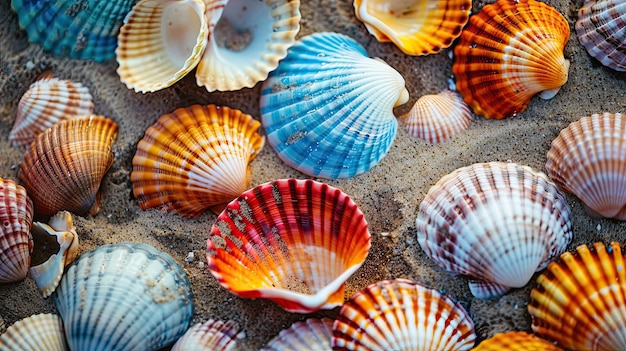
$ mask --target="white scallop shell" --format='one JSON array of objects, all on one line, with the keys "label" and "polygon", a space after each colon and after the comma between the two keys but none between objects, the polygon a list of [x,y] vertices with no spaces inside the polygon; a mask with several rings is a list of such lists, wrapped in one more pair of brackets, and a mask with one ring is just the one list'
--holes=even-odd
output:
[{"label": "white scallop shell", "polygon": [[230,320],[226,322],[219,320],[211,319],[204,323],[197,323],[184,334],[174,345],[170,351],[228,351],[234,349],[238,339],[245,337],[245,332],[240,332],[234,322]]},{"label": "white scallop shell", "polygon": [[16,322],[5,331],[0,337],[0,350],[7,351],[69,351],[64,335],[62,322],[60,316],[53,314],[39,314],[28,317]]},{"label": "white scallop shell", "polygon": [[577,20],[575,27],[578,39],[590,55],[598,60],[604,65],[618,71],[626,71],[626,33],[626,3],[622,0],[587,0],[579,11]]},{"label": "white scallop shell", "polygon": [[297,351],[301,350],[316,351],[326,351],[331,349],[332,330],[334,321],[329,318],[310,318],[306,320],[294,323],[288,328],[283,330],[266,345],[260,351]]}]

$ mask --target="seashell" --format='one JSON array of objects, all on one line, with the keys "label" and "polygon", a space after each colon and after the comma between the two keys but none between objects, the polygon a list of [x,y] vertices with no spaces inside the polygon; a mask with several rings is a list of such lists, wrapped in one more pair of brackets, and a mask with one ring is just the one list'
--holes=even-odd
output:
[{"label": "seashell", "polygon": [[469,25],[462,32],[460,41],[454,48],[455,61],[452,68],[455,76],[457,89],[474,112],[487,118],[501,119],[515,115],[525,110],[531,99],[538,92],[543,99],[549,99],[555,96],[562,85],[566,83],[568,77],[569,61],[564,58],[563,50],[569,38],[570,32],[567,20],[554,8],[544,3],[532,0],[498,0],[497,2],[484,6],[479,13],[470,17]]},{"label": "seashell", "polygon": [[479,298],[495,298],[505,293],[511,288],[519,288],[525,286],[535,272],[546,267],[552,258],[564,252],[572,237],[569,207],[564,197],[546,175],[530,168],[512,163],[491,162],[476,164],[461,168],[441,178],[429,191],[420,205],[416,221],[418,242],[424,251],[438,264],[446,270],[470,276],[470,289],[473,295]]},{"label": "seashell", "polygon": [[438,292],[406,279],[395,279],[374,283],[352,296],[341,308],[340,315],[333,325],[332,350],[411,350],[415,351],[446,350],[470,350],[474,344],[476,337],[472,320],[463,307],[451,298]]},{"label": "seashell", "polygon": [[614,114],[604,113],[582,118],[566,127],[552,143],[551,149],[548,151],[546,167],[548,175],[561,187],[577,196],[584,204],[588,213],[593,216],[626,220],[626,180],[624,176],[624,169],[626,165],[626,117],[618,113]]},{"label": "seashell", "polygon": [[472,117],[471,111],[460,95],[449,90],[445,90],[438,94],[428,95],[421,96],[415,103],[410,112],[400,118],[401,123],[410,135],[427,141],[432,144],[437,144],[448,140],[469,127]]},{"label": "seashell", "polygon": [[623,43],[626,42],[626,3],[622,0],[586,0],[582,7],[578,13],[578,19],[575,25],[577,36],[580,42],[591,56],[595,58],[604,65],[612,69],[619,71],[626,71],[626,48]]},{"label": "seashell", "polygon": [[31,0],[11,0],[12,9],[17,13],[20,26],[27,31],[29,40],[42,46],[44,50],[56,55],[68,56],[75,59],[88,59],[100,62],[108,60],[114,57],[117,44],[117,34],[124,18],[134,4],[136,0],[114,0],[108,1],[86,0],[77,2],[73,0],[45,1]]},{"label": "seashell", "polygon": [[[44,297],[49,297],[58,285],[64,271],[65,267],[75,260],[78,254],[78,236],[74,227],[72,217],[70,213],[66,211],[61,211],[50,218],[49,224],[34,222],[32,228],[32,234],[36,242],[39,240],[45,243],[51,236],[60,249],[51,255],[47,260],[40,264],[33,263],[28,272],[28,276],[36,282]],[[37,248],[46,251],[40,247]]]},{"label": "seashell", "polygon": [[150,127],[146,130],[144,137],[137,146],[137,151],[132,161],[133,169],[131,176],[134,194],[143,210],[154,207],[159,207],[175,211],[187,217],[196,217],[210,207],[223,209],[224,205],[248,189],[249,179],[248,164],[260,151],[264,143],[264,137],[257,132],[261,124],[249,115],[228,107],[212,105],[193,105],[162,116]]},{"label": "seashell", "polygon": [[207,258],[210,271],[222,286],[239,296],[250,298],[266,298],[274,301],[289,312],[307,313],[322,309],[330,309],[343,303],[344,283],[364,262],[370,248],[370,235],[363,214],[352,200],[340,190],[326,184],[310,180],[283,179],[260,185],[245,192],[231,202],[218,217],[211,230],[207,244]]},{"label": "seashell", "polygon": [[117,123],[103,116],[91,115],[85,117],[62,121],[42,133],[30,146],[21,164],[18,176],[31,196],[34,203],[36,212],[45,215],[52,215],[61,210],[66,210],[79,215],[89,214],[94,216],[99,210],[100,195],[99,190],[101,181],[107,171],[113,163],[114,157],[112,146],[117,136]]},{"label": "seashell", "polygon": [[53,77],[48,71],[31,85],[28,90],[22,97],[19,102],[16,119],[8,138],[14,146],[26,149],[39,134],[59,121],[91,114],[94,106],[89,90],[80,83]]},{"label": "seashell", "polygon": [[500,351],[504,350],[509,351],[562,351],[562,349],[548,341],[529,333],[516,331],[511,331],[509,332],[497,334],[491,338],[484,340],[476,347],[471,350],[473,351]]},{"label": "seashell", "polygon": [[574,350],[622,350],[626,348],[626,339],[623,334],[626,329],[626,283],[625,260],[619,244],[614,242],[607,247],[601,243],[595,243],[592,248],[585,245],[578,246],[575,253],[566,252],[556,261],[550,264],[545,272],[537,278],[537,286],[531,292],[528,310],[532,318],[532,329],[536,334],[556,341],[562,348]]},{"label": "seashell", "polygon": [[392,108],[408,101],[408,92],[404,86],[404,80],[399,73],[381,60],[369,58],[365,50],[352,39],[338,33],[316,33],[302,39],[291,48],[288,55],[264,83],[261,93],[260,105],[262,120],[269,143],[285,163],[307,175],[326,178],[346,178],[365,172],[380,162],[389,150],[396,134],[397,122]]},{"label": "seashell", "polygon": [[301,0],[267,0],[261,1],[233,0],[208,0],[207,8],[215,10],[210,13],[211,17],[207,20],[210,32],[206,48],[196,72],[196,81],[199,86],[204,86],[209,91],[229,91],[252,87],[259,82],[265,80],[287,54],[288,48],[293,45],[300,28],[299,23],[301,16],[299,9]]},{"label": "seashell", "polygon": [[16,184],[13,180],[0,178],[0,222],[2,225],[2,229],[0,237],[0,283],[8,283],[20,281],[26,278],[31,259],[30,253],[32,252],[34,244],[30,232],[33,214],[33,204],[31,200],[28,196],[24,187]]},{"label": "seashell", "polygon": [[384,0],[354,0],[355,16],[364,23],[367,29],[380,42],[387,42],[391,41],[407,55],[426,55],[439,52],[441,49],[449,47],[460,34],[463,27],[468,21],[472,5],[472,0],[414,1],[410,2],[399,0],[388,1]]},{"label": "seashell", "polygon": [[288,328],[283,330],[266,345],[260,351],[298,351],[302,350],[317,351],[326,351],[331,350],[332,329],[334,321],[328,318],[309,318],[309,319],[295,323]]},{"label": "seashell", "polygon": [[226,322],[219,320],[211,319],[204,323],[198,323],[188,330],[172,347],[172,351],[225,351],[234,350],[238,339],[245,337],[245,332],[240,332],[234,322],[230,320]]},{"label": "seashell", "polygon": [[61,318],[57,315],[53,314],[36,314],[18,321],[8,328],[5,333],[0,335],[0,350],[15,351],[69,351],[64,335],[63,327]]},{"label": "seashell", "polygon": [[156,350],[174,343],[189,327],[193,313],[193,298],[190,283],[183,269],[168,255],[148,245],[132,243],[118,243],[99,247],[82,255],[68,267],[54,295],[55,304],[62,318],[67,339],[70,349],[95,351],[114,350]]}]

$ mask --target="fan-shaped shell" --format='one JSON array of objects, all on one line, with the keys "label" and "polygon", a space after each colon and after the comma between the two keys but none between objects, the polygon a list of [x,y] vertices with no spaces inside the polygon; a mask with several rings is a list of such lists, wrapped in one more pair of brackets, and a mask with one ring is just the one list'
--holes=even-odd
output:
[{"label": "fan-shaped shell", "polygon": [[604,65],[618,71],[626,71],[626,47],[624,44],[626,41],[626,3],[622,0],[587,0],[578,13],[578,19],[575,25],[577,36],[580,42],[585,48],[590,55],[598,60]]},{"label": "fan-shaped shell", "polygon": [[568,77],[569,61],[564,59],[563,50],[569,38],[570,32],[568,22],[556,9],[544,3],[532,0],[499,0],[493,4],[485,5],[479,13],[470,17],[469,25],[463,30],[460,41],[454,48],[455,61],[453,67],[457,89],[474,112],[487,118],[500,119],[516,115],[525,109],[534,95],[538,93],[545,99],[552,98],[566,82]]},{"label": "fan-shaped shell", "polygon": [[419,98],[415,103],[410,112],[400,118],[400,121],[410,135],[427,141],[432,144],[437,144],[448,140],[469,127],[472,119],[472,115],[467,105],[463,100],[460,95],[449,90],[445,90],[438,94],[426,95]]},{"label": "fan-shaped shell", "polygon": [[339,318],[334,322],[332,345],[334,350],[395,350],[399,351],[462,350],[470,350],[476,338],[473,323],[465,309],[451,298],[436,291],[405,279],[397,279],[378,282],[367,287],[353,296],[342,306]]},{"label": "fan-shaped shell", "polygon": [[513,287],[517,288],[525,286],[535,272],[546,267],[552,258],[564,252],[572,237],[569,207],[564,197],[546,175],[530,168],[512,163],[493,162],[476,164],[458,169],[440,179],[429,191],[419,208],[419,213],[416,221],[418,241],[423,250],[438,264],[446,270],[470,276],[470,289],[473,295],[480,298],[492,298],[503,294]]},{"label": "fan-shaped shell", "polygon": [[99,247],[82,255],[68,267],[54,295],[55,304],[62,318],[66,335],[70,349],[95,351],[114,350],[156,350],[174,343],[189,327],[193,313],[193,298],[190,283],[183,269],[168,255],[148,245],[131,243],[119,243]]},{"label": "fan-shaped shell", "polygon": [[68,56],[77,59],[91,59],[99,62],[114,58],[118,32],[124,18],[134,4],[136,0],[111,0],[107,1],[91,0],[78,1],[70,0],[47,1],[31,0],[11,0],[12,7],[18,15],[20,26],[26,30],[30,41],[40,44],[44,50],[49,51],[56,55]]},{"label": "fan-shaped shell", "polygon": [[284,162],[298,170],[311,176],[330,178],[346,178],[365,172],[380,162],[389,150],[396,134],[397,122],[392,110],[394,106],[404,103],[408,100],[408,93],[404,86],[404,80],[399,73],[382,61],[369,58],[365,50],[351,38],[337,33],[316,33],[302,39],[291,48],[287,56],[265,82],[262,89],[260,104],[263,124],[270,144]]},{"label": "fan-shaped shell", "polygon": [[85,115],[91,114],[94,106],[89,90],[80,83],[52,77],[50,73],[42,75],[39,80],[32,84],[19,101],[16,119],[9,135],[9,139],[15,147],[27,148],[36,138],[39,134],[59,121]]},{"label": "fan-shaped shell", "polygon": [[525,332],[510,331],[512,332],[501,333],[497,334],[491,338],[484,340],[476,347],[471,350],[473,351],[543,351],[562,351],[561,348],[546,340]]},{"label": "fan-shaped shell", "polygon": [[19,178],[31,196],[34,203],[36,212],[45,215],[52,215],[61,210],[66,210],[79,215],[85,214],[94,215],[99,211],[100,196],[99,191],[101,181],[107,171],[113,163],[114,157],[112,146],[117,136],[117,124],[113,121],[102,116],[91,115],[85,117],[62,121],[43,132],[30,146],[20,166]]},{"label": "fan-shaped shell", "polygon": [[614,114],[604,113],[581,118],[561,131],[548,152],[546,167],[548,174],[556,183],[582,200],[590,214],[594,216],[626,220],[626,179],[624,175],[626,171],[626,117],[618,113]]},{"label": "fan-shaped shell", "polygon": [[298,351],[302,350],[317,351],[326,351],[331,350],[332,329],[334,321],[328,318],[310,318],[305,321],[296,322],[288,328],[283,330],[266,345],[260,351]]},{"label": "fan-shaped shell", "polygon": [[406,54],[413,55],[425,55],[438,52],[443,48],[448,48],[460,34],[463,27],[468,21],[472,5],[472,0],[441,0],[437,1],[427,0],[415,1],[393,0],[354,0],[354,6],[357,18],[363,22],[370,33],[375,36],[378,41],[383,42],[391,41]]},{"label": "fan-shaped shell", "polygon": [[241,111],[227,107],[212,105],[193,105],[162,116],[154,124],[146,130],[144,137],[139,143],[133,161],[133,171],[131,175],[134,193],[142,209],[157,207],[173,210],[187,217],[196,217],[209,207],[222,205],[230,201],[248,189],[249,177],[248,164],[258,154],[264,143],[264,138],[258,132],[260,123]]},{"label": "fan-shaped shell", "polygon": [[528,307],[529,312],[532,317],[532,328],[535,333],[558,342],[564,348],[574,350],[626,350],[626,273],[624,269],[626,262],[619,244],[614,242],[607,247],[601,243],[595,243],[592,248],[585,245],[578,246],[575,253],[565,252],[559,260],[550,264],[545,272],[538,277],[536,288],[532,290]]},{"label": "fan-shaped shell", "polygon": [[18,321],[7,329],[6,332],[0,335],[0,350],[13,351],[69,351],[64,335],[62,322],[60,316],[53,314],[37,314]]},{"label": "fan-shaped shell", "polygon": [[363,214],[352,200],[339,189],[311,180],[284,179],[260,185],[243,193],[226,207],[213,226],[207,244],[207,258],[210,271],[224,288],[242,297],[271,299],[290,312],[307,313],[321,309],[328,309],[341,305],[344,298],[344,283],[364,262],[370,248],[370,235]]},{"label": "fan-shaped shell", "polygon": [[31,200],[28,196],[24,187],[16,184],[13,180],[0,178],[0,223],[2,226],[0,234],[0,283],[7,283],[20,281],[26,277],[31,260],[30,254],[33,249],[33,241],[30,232],[33,215],[33,204]]},{"label": "fan-shaped shell", "polygon": [[225,321],[211,319],[204,323],[197,323],[184,334],[172,347],[172,351],[225,351],[234,350],[238,340],[246,335],[242,332],[240,333],[238,328],[233,321]]}]

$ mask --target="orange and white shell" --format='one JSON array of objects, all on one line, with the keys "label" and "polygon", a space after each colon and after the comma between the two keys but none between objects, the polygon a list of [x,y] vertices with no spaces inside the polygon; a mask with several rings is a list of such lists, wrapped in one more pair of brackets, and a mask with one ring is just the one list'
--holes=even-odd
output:
[{"label": "orange and white shell", "polygon": [[514,331],[510,331],[512,332],[500,333],[488,339],[484,340],[476,347],[471,350],[473,351],[552,351],[562,351],[563,349],[550,342],[535,335],[524,332]]},{"label": "orange and white shell", "polygon": [[327,184],[310,180],[283,179],[259,185],[245,192],[231,202],[218,217],[211,229],[207,243],[207,258],[210,271],[223,287],[242,297],[270,299],[289,312],[308,313],[323,309],[330,309],[342,304],[344,300],[344,283],[363,263],[369,251],[370,239],[367,222],[357,205],[342,191]]},{"label": "orange and white shell", "polygon": [[437,144],[450,139],[469,127],[472,120],[472,114],[467,105],[459,94],[449,90],[445,90],[438,94],[426,95],[419,98],[415,103],[409,113],[400,118],[400,122],[411,136],[419,138],[433,144]]},{"label": "orange and white shell", "polygon": [[12,145],[26,149],[39,134],[59,121],[91,114],[94,106],[89,90],[79,82],[55,78],[48,72],[40,77],[36,82],[32,84],[19,101],[17,112],[17,116],[9,136]]},{"label": "orange and white shell", "polygon": [[602,243],[595,243],[591,246],[583,245],[577,247],[575,253],[566,252],[556,261],[550,264],[545,272],[537,278],[537,286],[531,292],[528,310],[532,318],[532,329],[538,335],[557,342],[563,348],[573,350],[626,350],[626,269],[626,262],[619,243],[614,242],[607,246]]},{"label": "orange and white shell", "polygon": [[355,16],[364,23],[367,29],[380,42],[392,42],[405,53],[409,55],[425,55],[439,52],[441,49],[449,47],[460,34],[463,27],[468,21],[472,5],[472,0],[440,0],[436,1],[428,0],[413,1],[397,0],[354,0]]},{"label": "orange and white shell", "polygon": [[626,71],[626,47],[624,44],[626,41],[626,3],[622,0],[587,0],[580,9],[578,13],[578,19],[575,25],[576,33],[580,42],[591,56],[595,58],[604,65],[612,69],[619,71]]},{"label": "orange and white shell", "polygon": [[618,113],[602,113],[582,118],[563,129],[552,143],[551,148],[548,152],[546,167],[548,175],[561,187],[577,196],[585,205],[588,212],[591,216],[626,220],[626,178],[624,174],[626,167],[626,117]]},{"label": "orange and white shell", "polygon": [[0,350],[13,351],[70,351],[65,339],[62,319],[57,314],[36,314],[18,321],[9,327],[4,333],[0,335]]},{"label": "orange and white shell", "polygon": [[1,226],[0,239],[0,283],[7,283],[16,282],[26,278],[31,261],[31,254],[34,244],[30,233],[33,215],[33,204],[31,200],[28,196],[24,187],[16,184],[13,180],[0,178],[0,222]]},{"label": "orange and white shell", "polygon": [[562,253],[572,238],[572,225],[570,221],[570,209],[565,198],[558,190],[556,185],[544,174],[514,163],[491,162],[462,167],[443,177],[431,188],[420,205],[416,222],[418,242],[424,251],[439,265],[446,270],[469,276],[469,284],[472,294],[479,298],[495,298],[505,293],[511,288],[520,288],[527,284],[535,272],[545,268],[552,259]]},{"label": "orange and white shell", "polygon": [[19,178],[33,200],[35,212],[44,215],[53,215],[59,211],[66,210],[79,215],[95,215],[99,212],[100,194],[99,190],[102,179],[114,161],[112,147],[117,135],[118,125],[113,121],[103,116],[92,115],[83,117],[62,121],[45,130],[31,145],[20,165]]},{"label": "orange and white shell", "polygon": [[245,337],[245,333],[239,331],[239,327],[231,320],[225,322],[221,320],[211,319],[203,323],[198,323],[191,327],[173,346],[171,351],[232,351],[236,350],[237,340],[241,339]]},{"label": "orange and white shell", "polygon": [[222,206],[247,190],[249,183],[249,163],[260,151],[264,144],[264,137],[259,134],[260,122],[238,110],[223,106],[209,105],[193,105],[162,116],[151,126],[147,129],[143,138],[138,144],[136,153],[132,160],[133,168],[131,175],[133,186],[133,192],[143,210],[155,207],[174,211],[186,217],[197,217],[208,208]]},{"label": "orange and white shell", "polygon": [[556,9],[544,3],[532,0],[499,0],[492,4],[485,5],[479,13],[470,17],[469,25],[462,32],[460,42],[455,46],[453,70],[456,80],[456,88],[476,114],[489,118],[500,119],[513,116],[524,111],[534,95],[540,92],[540,97],[547,99],[553,98],[568,78],[569,61],[564,58],[563,51],[570,34],[569,23]]},{"label": "orange and white shell", "polygon": [[472,320],[464,308],[450,297],[443,295],[437,291],[405,279],[397,279],[378,282],[369,286],[352,296],[341,308],[340,315],[333,325],[333,335],[332,344],[333,350],[394,350],[399,351],[470,350],[474,344],[476,337]]},{"label": "orange and white shell", "polygon": [[306,320],[294,323],[288,328],[283,330],[259,351],[298,351],[302,350],[315,351],[326,351],[331,349],[332,330],[334,321],[329,318],[310,318]]}]

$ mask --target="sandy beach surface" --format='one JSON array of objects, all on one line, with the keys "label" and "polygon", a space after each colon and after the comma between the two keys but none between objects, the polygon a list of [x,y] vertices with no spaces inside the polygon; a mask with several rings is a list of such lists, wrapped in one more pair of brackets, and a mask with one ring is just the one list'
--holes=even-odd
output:
[{"label": "sandy beach surface", "polygon": [[[468,129],[452,140],[436,146],[409,136],[401,127],[387,156],[370,171],[350,179],[320,180],[339,188],[349,195],[364,212],[373,239],[368,259],[346,284],[346,299],[368,285],[384,279],[406,278],[445,292],[460,302],[471,314],[479,340],[510,330],[531,331],[527,305],[534,280],[525,288],[515,289],[499,299],[485,301],[474,298],[469,291],[466,278],[444,271],[427,256],[417,243],[415,221],[418,207],[428,190],[438,179],[458,168],[479,162],[512,161],[545,172],[546,155],[552,140],[570,123],[593,113],[624,112],[625,75],[606,68],[589,56],[576,38],[574,24],[583,1],[550,0],[545,2],[559,10],[569,22],[571,34],[564,56],[570,60],[569,80],[552,100],[534,97],[526,110],[515,117],[502,120],[489,120],[476,116]],[[74,216],[82,253],[104,244],[126,241],[149,244],[170,254],[185,270],[191,282],[195,299],[194,323],[213,319],[234,320],[247,335],[239,343],[241,350],[256,350],[294,322],[311,317],[336,317],[339,309],[305,315],[286,312],[269,300],[239,298],[221,287],[206,268],[206,240],[216,215],[208,211],[193,220],[157,210],[142,211],[133,196],[130,176],[135,148],[145,131],[160,115],[194,104],[216,104],[237,108],[259,119],[259,96],[261,85],[239,91],[210,93],[196,85],[193,72],[168,89],[146,94],[135,93],[119,81],[115,59],[102,63],[68,59],[47,54],[39,45],[29,42],[7,0],[0,1],[0,177],[15,179],[24,153],[10,146],[8,135],[15,119],[18,100],[43,71],[50,70],[57,77],[79,81],[89,88],[94,98],[95,113],[109,117],[119,124],[119,135],[114,146],[115,161],[102,182],[101,212],[92,217]],[[452,74],[451,48],[427,57],[407,56],[391,43],[379,43],[355,17],[352,2],[345,0],[307,0],[302,3],[301,37],[317,32],[332,31],[348,35],[363,45],[372,57],[380,57],[401,73],[410,94],[409,102],[395,109],[396,117],[405,114],[420,96],[439,92],[447,87]],[[43,299],[33,281],[28,278],[18,283],[0,285],[0,315],[8,325],[33,314],[56,311],[52,299]],[[624,241],[625,226],[622,222],[588,217],[578,199],[568,193],[567,198],[572,210],[573,239],[567,249],[595,242]],[[251,165],[251,186],[283,178],[308,178],[281,161],[267,143]],[[473,13],[478,12],[488,1],[474,1]],[[192,262],[184,260],[191,251],[195,255]]]}]

